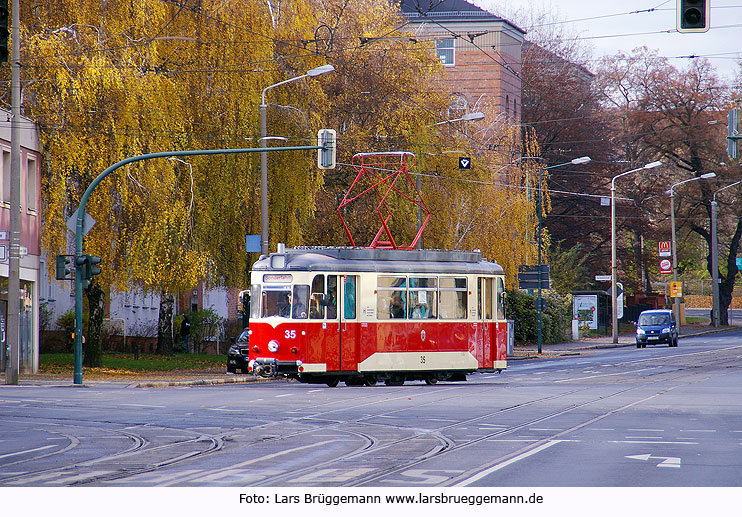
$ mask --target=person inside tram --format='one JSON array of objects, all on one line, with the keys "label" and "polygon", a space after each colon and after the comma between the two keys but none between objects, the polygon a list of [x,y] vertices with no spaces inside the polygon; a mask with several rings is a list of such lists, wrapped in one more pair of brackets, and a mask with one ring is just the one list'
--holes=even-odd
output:
[{"label": "person inside tram", "polygon": [[401,295],[401,292],[395,291],[392,296],[390,303],[390,318],[405,318],[405,311],[404,302]]},{"label": "person inside tram", "polygon": [[[328,285],[327,306],[327,319],[335,319],[337,316],[337,290],[336,286],[332,286]],[[329,285],[329,279],[328,282]]]},{"label": "person inside tram", "polygon": [[281,297],[278,303],[278,315],[284,317],[290,317],[291,311],[291,295],[289,292],[281,293]]},{"label": "person inside tram", "polygon": [[294,302],[292,314],[294,319],[307,319],[307,313],[306,306],[302,302],[301,298],[297,297]]}]

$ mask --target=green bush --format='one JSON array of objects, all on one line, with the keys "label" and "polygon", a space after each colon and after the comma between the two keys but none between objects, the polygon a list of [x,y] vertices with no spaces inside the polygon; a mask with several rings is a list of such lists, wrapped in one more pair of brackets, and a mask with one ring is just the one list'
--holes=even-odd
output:
[{"label": "green bush", "polygon": [[[519,290],[510,290],[506,299],[506,314],[508,319],[514,320],[516,344],[538,342],[538,312],[536,308],[536,296]],[[566,334],[571,328],[572,313],[570,297],[560,295],[554,291],[542,291],[542,298],[547,302],[542,315],[542,342],[546,344],[563,342]]]}]

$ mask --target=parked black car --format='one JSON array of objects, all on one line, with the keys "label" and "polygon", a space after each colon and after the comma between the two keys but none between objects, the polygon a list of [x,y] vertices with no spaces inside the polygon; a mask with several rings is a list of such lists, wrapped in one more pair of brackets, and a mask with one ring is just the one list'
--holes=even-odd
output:
[{"label": "parked black car", "polygon": [[647,344],[667,343],[670,347],[674,347],[678,346],[678,334],[677,325],[672,311],[665,309],[643,311],[639,316],[636,327],[636,344],[637,348],[645,348]]},{"label": "parked black car", "polygon": [[238,370],[242,373],[248,373],[249,349],[249,333],[246,327],[240,334],[237,339],[231,338],[232,343],[228,351],[227,366],[227,371],[230,373],[236,373]]}]

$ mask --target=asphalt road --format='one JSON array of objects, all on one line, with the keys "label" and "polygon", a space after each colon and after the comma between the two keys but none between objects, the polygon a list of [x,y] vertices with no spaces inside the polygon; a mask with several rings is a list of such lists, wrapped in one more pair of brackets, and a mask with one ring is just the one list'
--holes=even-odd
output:
[{"label": "asphalt road", "polygon": [[512,361],[502,374],[475,374],[464,383],[408,383],[400,387],[330,387],[286,382],[159,388],[129,388],[111,382],[78,386],[0,386],[0,487],[102,486],[267,487],[497,487],[741,486],[742,482],[742,330],[715,334],[681,338],[679,347],[615,348],[562,358]]}]

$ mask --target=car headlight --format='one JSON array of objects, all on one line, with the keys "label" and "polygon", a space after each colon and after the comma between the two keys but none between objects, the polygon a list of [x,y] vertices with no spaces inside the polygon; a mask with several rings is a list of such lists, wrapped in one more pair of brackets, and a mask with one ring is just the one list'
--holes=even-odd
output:
[{"label": "car headlight", "polygon": [[232,345],[231,347],[230,345],[229,352],[231,354],[239,354],[239,347],[236,345]]},{"label": "car headlight", "polygon": [[645,335],[645,331],[641,328],[637,328],[636,334],[638,335],[636,336],[643,336]]},{"label": "car headlight", "polygon": [[665,334],[663,333],[670,333],[671,330],[668,326],[667,328],[663,328],[661,332],[661,333]]}]

